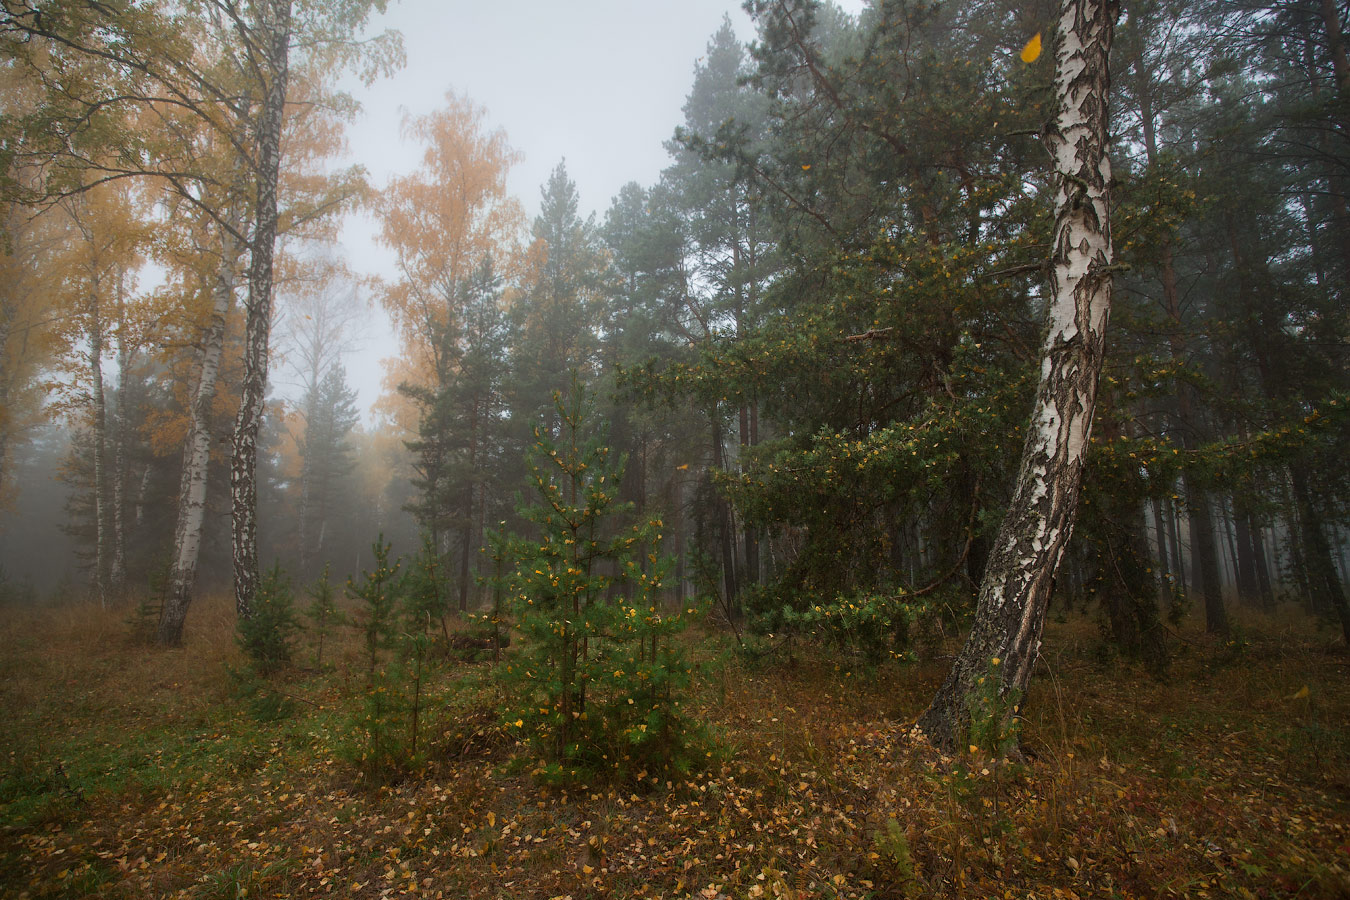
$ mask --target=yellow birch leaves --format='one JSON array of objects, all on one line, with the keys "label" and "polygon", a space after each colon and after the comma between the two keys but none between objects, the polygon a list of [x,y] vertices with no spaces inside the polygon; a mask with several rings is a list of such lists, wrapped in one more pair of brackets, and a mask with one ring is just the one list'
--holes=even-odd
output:
[{"label": "yellow birch leaves", "polygon": [[1038,59],[1042,52],[1042,34],[1039,32],[1025,44],[1020,53],[1020,57],[1023,62],[1029,64],[1034,62]]}]

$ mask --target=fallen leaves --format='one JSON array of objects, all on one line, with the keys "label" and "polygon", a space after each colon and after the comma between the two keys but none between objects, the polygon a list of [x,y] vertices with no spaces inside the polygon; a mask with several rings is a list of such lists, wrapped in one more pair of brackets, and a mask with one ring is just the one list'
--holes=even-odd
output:
[{"label": "fallen leaves", "polygon": [[[1225,690],[1215,692],[1199,660],[1175,674],[1170,686],[1075,661],[1071,679],[1081,688],[1063,709],[1044,693],[1029,698],[1027,730],[1038,758],[1015,772],[962,755],[963,775],[912,738],[903,722],[923,705],[942,673],[936,667],[884,668],[863,678],[850,666],[811,665],[749,674],[732,666],[703,699],[701,715],[722,733],[725,752],[703,770],[678,778],[644,772],[635,785],[540,789],[524,774],[506,774],[512,739],[503,738],[472,759],[455,753],[434,760],[423,776],[377,791],[359,789],[345,765],[333,763],[329,717],[263,726],[233,716],[229,704],[210,708],[196,733],[142,718],[123,721],[118,739],[150,762],[122,787],[86,789],[84,801],[50,807],[50,822],[0,836],[0,872],[0,893],[60,896],[227,896],[227,882],[258,896],[370,897],[623,896],[794,898],[882,895],[936,896],[1154,896],[1207,890],[1211,896],[1276,896],[1286,881],[1329,893],[1344,874],[1344,848],[1350,841],[1341,790],[1329,779],[1344,768],[1345,743],[1335,723],[1350,719],[1350,691],[1326,657],[1281,654],[1224,676]],[[38,736],[64,760],[73,783],[87,787],[76,730],[38,729],[31,718],[24,733],[10,732],[10,771]],[[92,704],[80,725],[105,732],[117,724]]]}]

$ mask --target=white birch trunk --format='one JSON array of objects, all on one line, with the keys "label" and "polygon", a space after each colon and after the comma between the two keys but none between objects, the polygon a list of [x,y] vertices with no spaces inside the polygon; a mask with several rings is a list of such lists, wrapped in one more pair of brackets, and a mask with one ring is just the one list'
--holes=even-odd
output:
[{"label": "white birch trunk", "polygon": [[112,532],[112,550],[109,574],[109,584],[114,596],[120,600],[125,590],[126,574],[125,482],[126,474],[126,435],[127,427],[126,390],[129,378],[130,354],[126,339],[125,286],[125,269],[119,269],[117,275],[117,310],[118,324],[115,337],[118,366],[118,388],[116,400],[116,426],[113,445],[113,479],[110,515]]},{"label": "white birch trunk", "polygon": [[198,376],[189,409],[189,430],[185,441],[181,474],[170,586],[161,614],[157,638],[160,645],[175,646],[181,644],[183,627],[194,590],[206,507],[211,438],[210,415],[222,358],[227,319],[234,297],[239,248],[234,233],[238,224],[236,217],[221,229],[221,253],[212,293],[212,312],[203,336]]},{"label": "white birch trunk", "polygon": [[9,355],[9,343],[12,329],[10,309],[6,306],[0,306],[0,509],[4,506],[12,478],[9,468],[8,450],[11,431],[13,427],[10,394],[10,378],[6,365]]},{"label": "white birch trunk", "polygon": [[258,554],[256,543],[257,518],[256,497],[257,440],[263,414],[268,372],[273,280],[273,263],[278,221],[278,190],[281,136],[287,87],[292,0],[272,0],[261,5],[257,31],[266,57],[260,61],[268,80],[259,115],[257,134],[255,225],[252,238],[241,402],[233,433],[231,459],[232,545],[237,614],[243,619],[251,616],[259,579]]},{"label": "white birch trunk", "polygon": [[102,357],[105,345],[100,293],[101,278],[96,271],[91,280],[89,303],[89,336],[90,344],[89,357],[94,438],[93,443],[94,495],[94,509],[96,540],[95,571],[95,588],[100,605],[104,608],[108,606],[110,598],[108,579],[109,571],[109,552],[108,515],[109,510],[108,483],[105,461],[106,433],[106,409],[102,370]]},{"label": "white birch trunk", "polygon": [[975,624],[944,685],[918,723],[919,730],[944,749],[954,749],[969,721],[969,698],[979,678],[995,668],[1003,696],[1024,692],[1039,650],[1044,619],[1057,569],[1072,531],[1101,367],[1110,302],[1113,253],[1110,224],[1107,97],[1109,90],[1108,57],[1118,10],[1115,0],[1062,0],[1056,45],[1058,115],[1047,141],[1055,162],[1056,206],[1048,332],[1043,349],[1041,376],[1014,494],[992,550],[979,594]]}]

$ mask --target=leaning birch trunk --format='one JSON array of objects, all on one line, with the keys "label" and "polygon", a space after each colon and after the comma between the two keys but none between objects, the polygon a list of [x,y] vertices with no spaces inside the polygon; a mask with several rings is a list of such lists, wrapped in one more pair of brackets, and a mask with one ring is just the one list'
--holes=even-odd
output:
[{"label": "leaning birch trunk", "polygon": [[90,369],[94,434],[93,449],[95,530],[96,536],[95,581],[100,606],[107,608],[110,598],[108,582],[109,561],[109,539],[107,518],[109,510],[108,485],[105,461],[106,433],[106,410],[102,368],[102,357],[104,350],[104,332],[99,299],[100,277],[95,273],[90,299],[91,320],[90,331]]},{"label": "leaning birch trunk", "polygon": [[9,376],[5,369],[11,333],[11,312],[0,298],[0,509],[4,506],[13,476],[9,469],[8,451],[9,445],[9,436],[14,424],[8,419],[13,415],[10,402]]},{"label": "leaning birch trunk", "polygon": [[170,585],[160,616],[157,639],[162,646],[181,645],[184,622],[194,592],[206,507],[211,440],[210,425],[211,409],[222,359],[226,322],[234,297],[239,248],[235,234],[239,225],[237,216],[221,227],[221,255],[213,287],[211,315],[202,339],[202,350],[197,382],[189,408],[189,428],[183,454]]},{"label": "leaning birch trunk", "polygon": [[120,601],[124,595],[126,579],[126,559],[125,486],[127,462],[126,454],[127,414],[127,392],[131,355],[127,342],[125,283],[125,269],[119,269],[117,276],[116,312],[118,321],[115,340],[118,369],[118,386],[115,405],[115,423],[113,450],[113,479],[111,503],[111,518],[113,542],[109,581],[114,596]]},{"label": "leaning birch trunk", "polygon": [[257,197],[251,254],[244,349],[244,367],[241,402],[233,433],[231,458],[232,550],[237,614],[243,619],[251,616],[259,579],[257,545],[256,472],[258,435],[263,413],[267,380],[273,281],[273,262],[278,221],[278,190],[281,136],[288,77],[288,59],[291,25],[291,0],[274,0],[261,6],[259,29],[266,55],[263,70],[269,78],[258,120],[256,169]]},{"label": "leaning birch trunk", "polygon": [[[1005,700],[1024,693],[1039,650],[1043,625],[1056,571],[1072,532],[1101,366],[1110,301],[1113,252],[1110,232],[1108,136],[1108,57],[1118,8],[1115,0],[1062,0],[1056,45],[1058,116],[1047,143],[1055,162],[1056,215],[1050,288],[1049,329],[1043,348],[1041,377],[1012,500],[995,542],[980,589],[975,624],[948,677],[916,725],[936,746],[953,750],[969,726],[971,695],[978,680],[993,671]],[[1011,703],[998,714],[1011,716]]]}]

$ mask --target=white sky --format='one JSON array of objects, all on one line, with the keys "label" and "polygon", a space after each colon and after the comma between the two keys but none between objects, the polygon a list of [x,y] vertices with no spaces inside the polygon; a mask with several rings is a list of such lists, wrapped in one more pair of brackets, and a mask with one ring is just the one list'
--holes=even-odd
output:
[{"label": "white sky", "polygon": [[[404,114],[421,115],[443,106],[446,91],[453,90],[486,107],[488,127],[501,127],[524,159],[512,172],[508,183],[532,220],[537,211],[540,188],[555,165],[565,157],[569,174],[578,187],[583,215],[594,210],[601,219],[613,196],[629,180],[651,186],[668,162],[663,143],[680,123],[695,64],[727,14],[743,42],[753,37],[751,22],[735,0],[403,0],[372,22],[371,33],[390,27],[403,33],[408,64],[392,77],[353,91],[365,111],[349,130],[349,161],[365,165],[375,186],[416,168],[422,151],[399,137]],[[373,311],[363,348],[346,361],[350,379],[365,409],[379,397],[380,359],[398,351],[381,309]],[[393,275],[388,252],[374,243],[375,223],[365,216],[350,218],[341,236],[351,267],[359,273]],[[839,5],[856,15],[865,0],[842,0]]]}]

